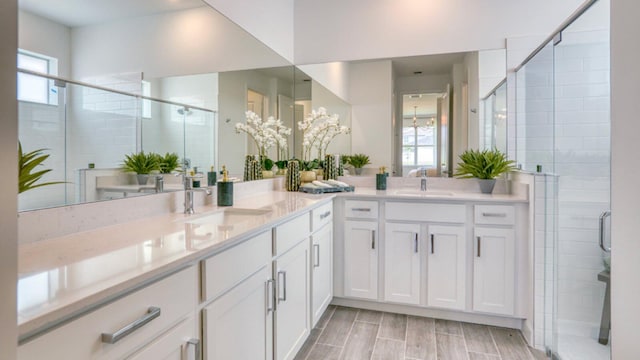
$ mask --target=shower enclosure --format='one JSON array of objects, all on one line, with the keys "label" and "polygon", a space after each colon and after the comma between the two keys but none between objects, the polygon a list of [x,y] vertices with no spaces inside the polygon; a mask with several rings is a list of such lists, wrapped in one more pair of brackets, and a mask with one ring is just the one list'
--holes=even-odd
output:
[{"label": "shower enclosure", "polygon": [[544,251],[536,254],[536,265],[545,276],[536,286],[536,295],[543,294],[536,302],[536,306],[545,308],[538,320],[543,321],[541,340],[553,358],[565,360],[595,360],[610,359],[609,312],[609,251],[610,167],[609,0],[595,1],[582,13],[518,69],[516,74],[517,162],[527,171],[545,173],[545,194],[535,194],[546,199],[545,209],[536,220],[536,231],[543,234],[545,241]]}]

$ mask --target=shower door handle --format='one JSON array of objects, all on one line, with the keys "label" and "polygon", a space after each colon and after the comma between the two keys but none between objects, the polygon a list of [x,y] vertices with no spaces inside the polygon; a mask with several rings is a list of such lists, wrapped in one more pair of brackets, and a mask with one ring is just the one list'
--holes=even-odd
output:
[{"label": "shower door handle", "polygon": [[599,220],[599,245],[602,250],[606,252],[610,252],[612,248],[608,247],[610,248],[605,247],[604,243],[605,237],[605,226],[606,218],[610,216],[611,215],[611,211],[605,211],[600,215]]}]

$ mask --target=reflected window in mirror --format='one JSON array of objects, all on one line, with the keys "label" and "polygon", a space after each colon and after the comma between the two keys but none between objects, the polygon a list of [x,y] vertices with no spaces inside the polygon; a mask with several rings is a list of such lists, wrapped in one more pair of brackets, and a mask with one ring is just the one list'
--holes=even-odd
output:
[{"label": "reflected window in mirror", "polygon": [[[58,105],[58,92],[54,85],[52,80],[25,73],[18,73],[17,82],[17,100],[50,105]],[[18,68],[47,75],[57,75],[58,62],[56,58],[49,56],[19,49],[17,57],[17,64]]]},{"label": "reflected window in mirror", "polygon": [[437,171],[439,160],[439,141],[440,130],[439,121],[441,110],[441,99],[444,94],[438,93],[422,93],[420,94],[409,94],[403,95],[402,132],[402,160],[403,174],[407,174],[412,170],[419,168],[432,168]]}]

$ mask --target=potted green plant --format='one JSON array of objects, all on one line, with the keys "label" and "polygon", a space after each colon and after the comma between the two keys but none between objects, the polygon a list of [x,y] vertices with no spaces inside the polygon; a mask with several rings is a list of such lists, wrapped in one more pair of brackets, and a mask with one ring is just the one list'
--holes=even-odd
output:
[{"label": "potted green plant", "polygon": [[38,149],[24,154],[20,141],[19,143],[18,164],[18,177],[19,193],[39,187],[57,184],[61,184],[66,182],[61,181],[40,183],[36,184],[44,175],[53,169],[44,169],[36,172],[32,172],[37,166],[42,165],[45,160],[51,155],[42,153],[47,149]]},{"label": "potted green plant", "polygon": [[141,152],[126,155],[122,167],[122,169],[127,172],[134,172],[137,176],[138,185],[146,185],[149,176],[152,172],[160,170],[160,165],[158,159],[158,154],[153,153],[149,153]]},{"label": "potted green plant", "polygon": [[347,158],[348,163],[354,167],[356,175],[361,175],[363,167],[371,163],[370,160],[369,156],[364,154],[358,153],[359,154],[355,154],[348,156],[348,160]]},{"label": "potted green plant", "polygon": [[280,175],[284,176],[286,173],[287,166],[288,162],[287,160],[278,160],[280,161],[276,161],[275,164],[277,166],[278,170],[276,174],[276,175]]},{"label": "potted green plant", "polygon": [[274,176],[272,169],[274,165],[274,161],[266,157],[264,157],[262,163],[262,173],[263,179],[270,178]]},{"label": "potted green plant", "polygon": [[163,156],[157,153],[158,158],[158,162],[159,170],[161,174],[170,174],[174,171],[180,167],[179,157],[177,153],[167,153]]},{"label": "potted green plant", "polygon": [[314,169],[318,168],[319,164],[318,158],[310,161],[304,160],[300,161],[300,182],[305,183],[311,182],[317,179],[317,175]]},{"label": "potted green plant", "polygon": [[459,178],[475,178],[479,179],[480,188],[482,193],[491,193],[495,185],[496,178],[504,173],[514,170],[514,161],[508,160],[505,154],[494,148],[490,150],[486,149],[481,151],[470,149],[463,152],[459,157],[461,161],[458,166],[454,175]]}]

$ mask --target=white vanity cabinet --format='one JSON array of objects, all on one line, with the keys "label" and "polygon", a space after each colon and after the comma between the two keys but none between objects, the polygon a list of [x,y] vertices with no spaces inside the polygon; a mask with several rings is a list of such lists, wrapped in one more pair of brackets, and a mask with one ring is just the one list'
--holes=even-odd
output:
[{"label": "white vanity cabinet", "polygon": [[274,242],[276,246],[276,254],[273,264],[274,271],[273,275],[276,283],[275,296],[275,328],[274,359],[283,360],[293,359],[298,351],[303,345],[311,330],[310,317],[310,255],[309,241],[310,229],[310,221],[308,213],[279,226],[274,229]]},{"label": "white vanity cabinet", "polygon": [[421,232],[421,228],[420,224],[404,223],[387,223],[385,231],[384,252],[384,266],[385,301],[418,305],[420,301],[421,265],[422,259]]},{"label": "white vanity cabinet", "polygon": [[[466,284],[466,238],[465,234],[466,208],[465,204],[454,204],[388,201],[385,205],[386,230],[385,245],[385,301],[399,301],[398,296],[391,293],[399,285],[395,282],[404,278],[405,286],[409,285],[406,279],[412,279],[411,297],[406,296],[403,302],[416,305],[420,304],[420,285],[424,284],[427,289],[427,306],[464,310],[466,302],[465,292]],[[425,251],[420,252],[421,226],[427,227]],[[427,262],[426,279],[420,272],[422,260]],[[405,241],[398,242],[398,238]]]},{"label": "white vanity cabinet", "polygon": [[271,231],[266,231],[212,257],[202,261],[202,292],[205,305],[202,311],[203,341],[203,360],[244,358],[249,359],[272,359],[272,353],[274,294],[271,265],[271,256],[272,240]]},{"label": "white vanity cabinet", "polygon": [[516,270],[515,261],[516,253],[515,249],[514,216],[514,208],[510,206],[498,206],[476,205],[474,213],[475,218],[474,239],[474,247],[473,310],[483,312],[507,315],[513,315],[515,306],[515,278]]},{"label": "white vanity cabinet", "polygon": [[43,359],[56,360],[119,359],[127,358],[136,359],[173,359],[188,360],[190,356],[196,356],[199,332],[193,319],[197,303],[197,270],[194,265],[177,273],[155,282],[45,334],[19,346],[18,360],[38,360]]},{"label": "white vanity cabinet", "polygon": [[344,296],[372,300],[378,300],[378,253],[379,249],[378,234],[378,201],[345,200],[344,210],[347,219],[344,223],[343,239],[344,261],[343,267],[344,275]]},{"label": "white vanity cabinet", "polygon": [[429,225],[428,230],[428,249],[426,258],[427,264],[427,305],[437,307],[461,310],[465,310],[466,268],[467,270],[465,225]]},{"label": "white vanity cabinet", "polygon": [[313,328],[317,323],[333,298],[333,205],[330,203],[312,211],[312,223],[311,248],[311,272],[312,276],[311,305],[311,324]]}]

